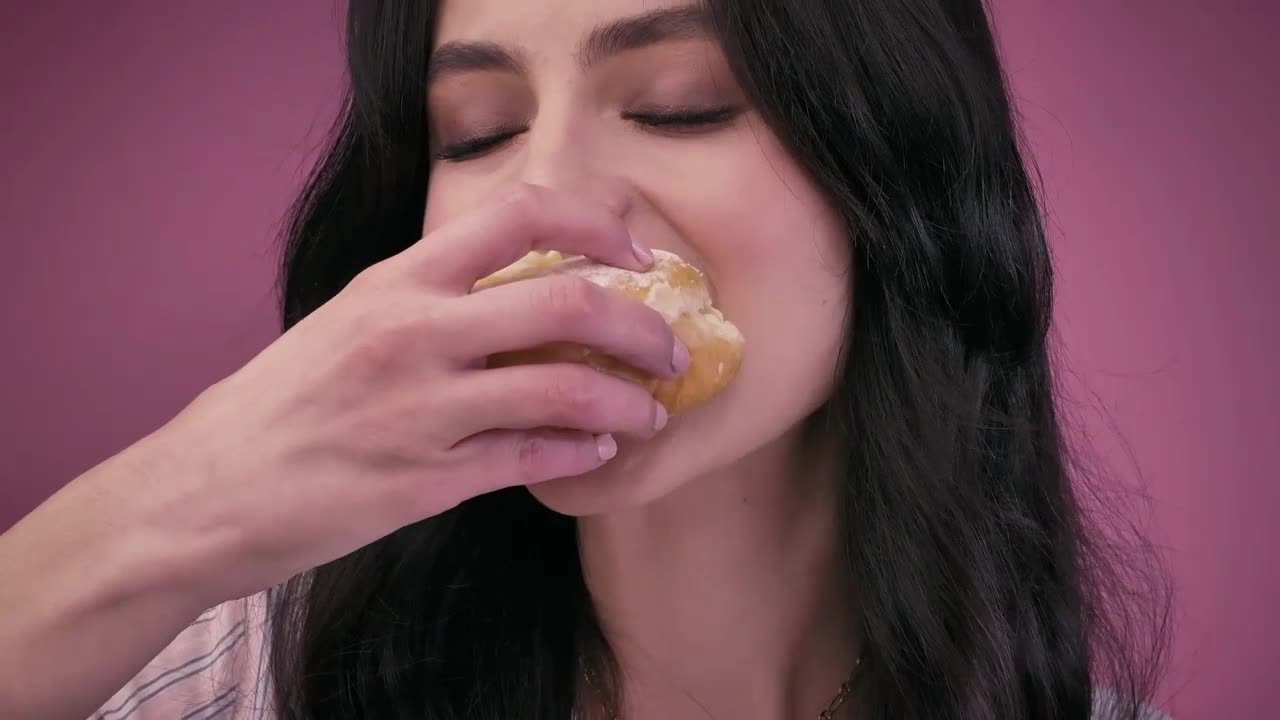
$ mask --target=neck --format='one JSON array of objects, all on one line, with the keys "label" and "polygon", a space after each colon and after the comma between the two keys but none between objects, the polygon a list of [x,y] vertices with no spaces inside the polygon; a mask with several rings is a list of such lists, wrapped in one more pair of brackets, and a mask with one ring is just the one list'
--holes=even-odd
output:
[{"label": "neck", "polygon": [[838,547],[834,474],[795,458],[800,454],[780,442],[721,475],[699,479],[657,502],[633,510],[581,519],[579,533],[584,573],[604,634],[618,661],[625,687],[623,718],[812,718],[825,709],[853,668],[856,654],[852,601]]}]

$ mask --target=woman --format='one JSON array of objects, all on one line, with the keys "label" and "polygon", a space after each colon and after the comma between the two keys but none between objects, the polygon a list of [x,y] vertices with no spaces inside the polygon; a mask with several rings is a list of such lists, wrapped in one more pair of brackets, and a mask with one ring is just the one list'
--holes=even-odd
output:
[{"label": "woman", "polygon": [[[1045,239],[980,0],[713,0],[700,7],[669,0],[444,0],[351,0],[349,14],[351,98],[329,151],[298,204],[283,263],[284,336],[149,437],[73,482],[2,538],[0,568],[6,577],[1,706],[17,717],[175,718],[628,718],[1067,718],[1140,716],[1156,675],[1162,616],[1138,606],[1137,563],[1098,536],[1064,445],[1048,358],[1051,271]],[[530,250],[555,248],[635,270],[648,265],[650,248],[671,249],[703,267],[748,343],[741,375],[720,398],[672,421],[640,387],[575,366],[485,369],[487,354],[557,340],[583,341],[663,378],[683,372],[688,355],[654,311],[592,286],[542,278],[469,295],[472,283]]]}]

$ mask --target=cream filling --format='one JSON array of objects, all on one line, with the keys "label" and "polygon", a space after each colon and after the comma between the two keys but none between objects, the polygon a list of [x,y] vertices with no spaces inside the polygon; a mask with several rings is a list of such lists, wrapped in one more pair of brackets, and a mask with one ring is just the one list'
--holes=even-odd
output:
[{"label": "cream filling", "polygon": [[741,332],[715,308],[706,285],[694,288],[678,290],[664,280],[663,267],[685,263],[678,255],[665,250],[654,250],[655,262],[653,270],[644,273],[598,264],[582,256],[564,256],[558,252],[530,253],[511,265],[486,279],[501,282],[533,272],[559,272],[573,274],[604,287],[609,287],[623,284],[632,285],[644,292],[643,302],[658,312],[669,325],[684,317],[693,318],[700,330],[711,336],[730,341],[741,340]]}]

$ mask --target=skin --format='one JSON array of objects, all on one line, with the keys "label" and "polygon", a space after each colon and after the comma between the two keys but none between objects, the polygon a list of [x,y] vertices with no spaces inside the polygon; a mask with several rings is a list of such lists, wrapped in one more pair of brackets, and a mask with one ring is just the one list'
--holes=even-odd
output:
[{"label": "skin", "polygon": [[[613,209],[644,243],[681,254],[707,272],[721,308],[748,340],[741,374],[721,397],[673,421],[653,440],[621,436],[619,457],[590,473],[540,484],[530,489],[550,509],[580,517],[582,556],[592,595],[627,678],[627,717],[809,717],[824,707],[852,665],[854,651],[840,641],[848,627],[848,593],[828,579],[839,576],[829,474],[800,443],[800,425],[829,395],[846,326],[849,257],[847,234],[819,193],[750,108],[717,45],[705,35],[683,35],[584,63],[586,39],[598,27],[681,5],[645,0],[568,0],[536,5],[493,0],[446,1],[437,30],[437,49],[475,42],[497,45],[512,57],[508,67],[440,74],[429,91],[434,146],[444,154],[433,166],[425,223],[429,229],[467,210],[496,189],[518,181],[549,186]],[[674,130],[629,119],[652,109],[723,107],[742,110],[727,121]],[[477,154],[453,159],[449,149],[498,127],[509,129]]]},{"label": "skin", "polygon": [[[477,40],[499,43],[525,60],[524,70],[438,77],[429,91],[436,121],[430,129],[440,147],[495,122],[524,122],[522,133],[478,158],[436,161],[422,242],[369,270],[235,373],[210,387],[167,424],[74,480],[0,538],[0,716],[30,718],[87,717],[205,608],[264,589],[480,494],[527,485],[547,507],[581,517],[583,560],[595,602],[627,677],[627,718],[810,717],[825,705],[854,662],[847,588],[839,587],[830,474],[799,442],[799,425],[829,394],[848,308],[846,235],[818,194],[748,107],[716,127],[661,131],[621,116],[642,104],[742,103],[714,43],[694,36],[631,50],[580,68],[577,45],[597,25],[672,6],[639,0],[561,0],[549,6],[488,0],[446,3],[437,41]],[[584,342],[663,378],[681,373],[688,358],[655,311],[585,282],[546,278],[470,295],[472,283],[534,249],[559,249],[630,269],[644,269],[646,246],[675,250],[708,271],[721,306],[749,339],[744,365],[732,389],[708,405],[666,423],[656,402],[635,385],[572,365],[486,370],[489,353],[553,341]]]},{"label": "skin", "polygon": [[162,428],[77,478],[0,537],[0,702],[0,716],[27,718],[87,717],[206,608],[260,591],[480,494],[589,471],[617,454],[612,434],[653,435],[656,403],[641,388],[576,366],[542,366],[494,372],[482,369],[485,355],[533,342],[565,340],[606,348],[664,378],[680,373],[680,350],[660,315],[639,304],[582,283],[529,282],[506,294],[467,295],[474,280],[551,241],[616,266],[643,269],[647,263],[617,216],[550,190],[518,185],[370,270],[234,374],[211,387]]}]

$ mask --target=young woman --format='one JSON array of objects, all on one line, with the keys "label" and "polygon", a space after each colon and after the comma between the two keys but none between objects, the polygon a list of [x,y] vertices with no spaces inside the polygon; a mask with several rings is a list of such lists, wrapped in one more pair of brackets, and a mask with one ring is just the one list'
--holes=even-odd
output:
[{"label": "young woman", "polygon": [[[71,483],[1,540],[0,707],[6,717],[509,720],[1141,717],[1155,679],[1163,616],[1137,581],[1142,565],[1100,534],[1065,446],[1049,359],[1051,260],[981,0],[711,0],[698,6],[671,0],[350,0],[350,98],[327,155],[298,203],[282,267],[285,335],[241,370],[209,389],[165,427]],[[748,338],[741,374],[721,397],[673,420],[639,386],[574,365],[486,369],[486,355],[561,339],[586,343],[662,378],[681,374],[689,357],[656,312],[595,286],[548,277],[469,294],[473,282],[533,249],[559,249],[630,269],[646,267],[651,247],[675,251],[707,271],[721,307]]]}]

